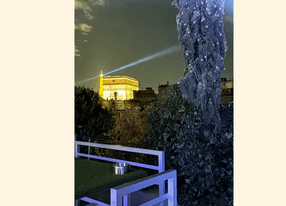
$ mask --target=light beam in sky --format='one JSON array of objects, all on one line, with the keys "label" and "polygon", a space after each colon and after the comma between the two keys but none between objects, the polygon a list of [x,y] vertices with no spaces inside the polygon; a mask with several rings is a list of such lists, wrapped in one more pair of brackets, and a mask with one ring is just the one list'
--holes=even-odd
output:
[{"label": "light beam in sky", "polygon": [[[130,67],[133,66],[137,65],[141,63],[149,61],[153,59],[165,56],[181,50],[181,49],[180,45],[174,45],[170,47],[154,54],[150,56],[140,59],[134,62],[116,69],[111,71],[104,74],[103,75],[103,76],[119,71]],[[74,84],[79,84],[84,82],[89,81],[93,79],[101,77],[99,76],[101,75],[87,79],[81,81]]]}]

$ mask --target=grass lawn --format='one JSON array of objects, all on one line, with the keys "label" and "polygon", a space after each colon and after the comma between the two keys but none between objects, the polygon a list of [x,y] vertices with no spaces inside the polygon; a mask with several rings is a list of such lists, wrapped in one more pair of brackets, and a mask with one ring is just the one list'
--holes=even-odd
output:
[{"label": "grass lawn", "polygon": [[131,166],[130,172],[123,175],[114,175],[114,168],[111,162],[109,163],[100,162],[96,160],[90,160],[77,158],[75,161],[75,192],[76,196],[80,196],[89,190],[112,183],[118,184],[118,185],[138,179],[144,177],[148,176],[147,172],[143,170],[137,169]]}]

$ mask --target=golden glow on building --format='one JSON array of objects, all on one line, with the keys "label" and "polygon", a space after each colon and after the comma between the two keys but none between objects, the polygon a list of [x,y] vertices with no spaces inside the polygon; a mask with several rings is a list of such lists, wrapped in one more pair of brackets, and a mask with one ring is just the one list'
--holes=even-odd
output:
[{"label": "golden glow on building", "polygon": [[103,83],[103,77],[102,70],[100,75],[100,79],[99,83],[100,81],[99,92],[99,96],[102,97],[103,97],[103,91],[102,87]]},{"label": "golden glow on building", "polygon": [[108,100],[114,99],[115,101],[115,91],[117,94],[116,99],[119,100],[126,100],[133,99],[133,90],[134,90],[138,91],[140,86],[139,81],[133,78],[126,76],[109,76],[103,77],[101,73],[100,77],[99,94],[103,99]]}]

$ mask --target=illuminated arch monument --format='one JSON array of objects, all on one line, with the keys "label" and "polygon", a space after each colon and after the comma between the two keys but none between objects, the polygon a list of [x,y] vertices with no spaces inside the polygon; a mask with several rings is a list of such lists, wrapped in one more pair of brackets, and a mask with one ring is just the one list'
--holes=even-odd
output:
[{"label": "illuminated arch monument", "polygon": [[99,86],[99,94],[103,99],[108,100],[112,100],[110,99],[117,100],[128,100],[133,99],[133,90],[138,91],[140,87],[140,85],[139,81],[133,78],[126,76],[103,76],[101,73],[100,77]]}]

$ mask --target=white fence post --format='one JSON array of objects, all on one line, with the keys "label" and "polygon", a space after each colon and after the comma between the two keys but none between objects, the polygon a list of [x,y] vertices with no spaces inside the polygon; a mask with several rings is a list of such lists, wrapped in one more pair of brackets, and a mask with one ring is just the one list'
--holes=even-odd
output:
[{"label": "white fence post", "polygon": [[76,137],[76,133],[75,136],[75,158],[78,158],[78,153],[80,153],[80,145],[77,144]]},{"label": "white fence post", "polygon": [[[88,142],[75,141],[75,155],[76,157],[80,156],[102,160],[114,162],[125,162],[135,166],[145,168],[158,170],[159,173],[157,174],[155,179],[152,178],[153,181],[147,180],[143,182],[133,183],[128,186],[125,185],[122,189],[120,188],[111,189],[110,198],[111,206],[129,206],[131,203],[130,198],[130,194],[134,191],[138,191],[133,187],[138,187],[138,190],[144,188],[142,184],[143,184],[147,187],[155,184],[159,186],[159,197],[155,199],[143,204],[145,206],[152,204],[152,203],[157,204],[160,202],[160,206],[164,205],[165,206],[168,200],[168,205],[173,206],[177,206],[177,172],[172,172],[171,177],[166,177],[165,164],[165,156],[164,151],[159,151],[144,149],[128,147],[112,145],[108,145],[95,143],[90,143],[90,138]],[[79,152],[80,148],[78,146],[83,145],[90,147],[95,147],[125,151],[145,154],[158,155],[158,166],[149,165],[141,163],[133,162],[111,158],[87,154],[82,154]],[[168,194],[165,194],[165,181],[168,180]],[[117,187],[122,187],[121,185]]]},{"label": "white fence post", "polygon": [[118,191],[111,188],[110,191],[110,199],[111,197],[110,201],[111,205],[109,206],[122,206],[122,198],[120,198],[119,194],[118,196]]},{"label": "white fence post", "polygon": [[[88,155],[91,155],[90,154],[90,146],[88,146]],[[89,137],[88,142],[90,142],[90,138]],[[90,157],[88,156],[88,160],[90,160]]]},{"label": "white fence post", "polygon": [[128,195],[124,195],[123,198],[123,206],[130,206],[131,201],[131,197],[130,194],[126,194]]},{"label": "white fence post", "polygon": [[[158,162],[159,170],[158,172],[160,173],[165,171],[165,155],[163,150],[162,152],[158,157]],[[161,196],[165,194],[165,181],[164,181],[160,183],[159,186],[159,196]],[[163,202],[162,203],[161,201],[160,206],[165,206],[165,201]]]},{"label": "white fence post", "polygon": [[[122,204],[122,199],[127,195],[129,195],[136,191],[138,191],[142,189],[150,186],[156,184],[158,185],[160,182],[164,182],[168,179],[168,193],[160,196],[156,198],[142,204],[140,205],[143,206],[147,206],[160,204],[163,202],[167,204],[165,205],[172,206],[177,206],[177,194],[176,190],[177,180],[176,174],[177,176],[176,170],[172,169],[172,170],[167,171],[153,175],[149,177],[147,177],[140,179],[115,187],[111,189],[111,197],[110,202],[111,202],[111,206],[116,206],[116,204]],[[113,191],[114,194],[112,194]]]},{"label": "white fence post", "polygon": [[168,180],[168,193],[172,198],[173,199],[168,199],[168,205],[177,206],[177,189],[176,191],[177,185],[177,172],[175,169],[175,176],[173,178],[169,179]]}]

